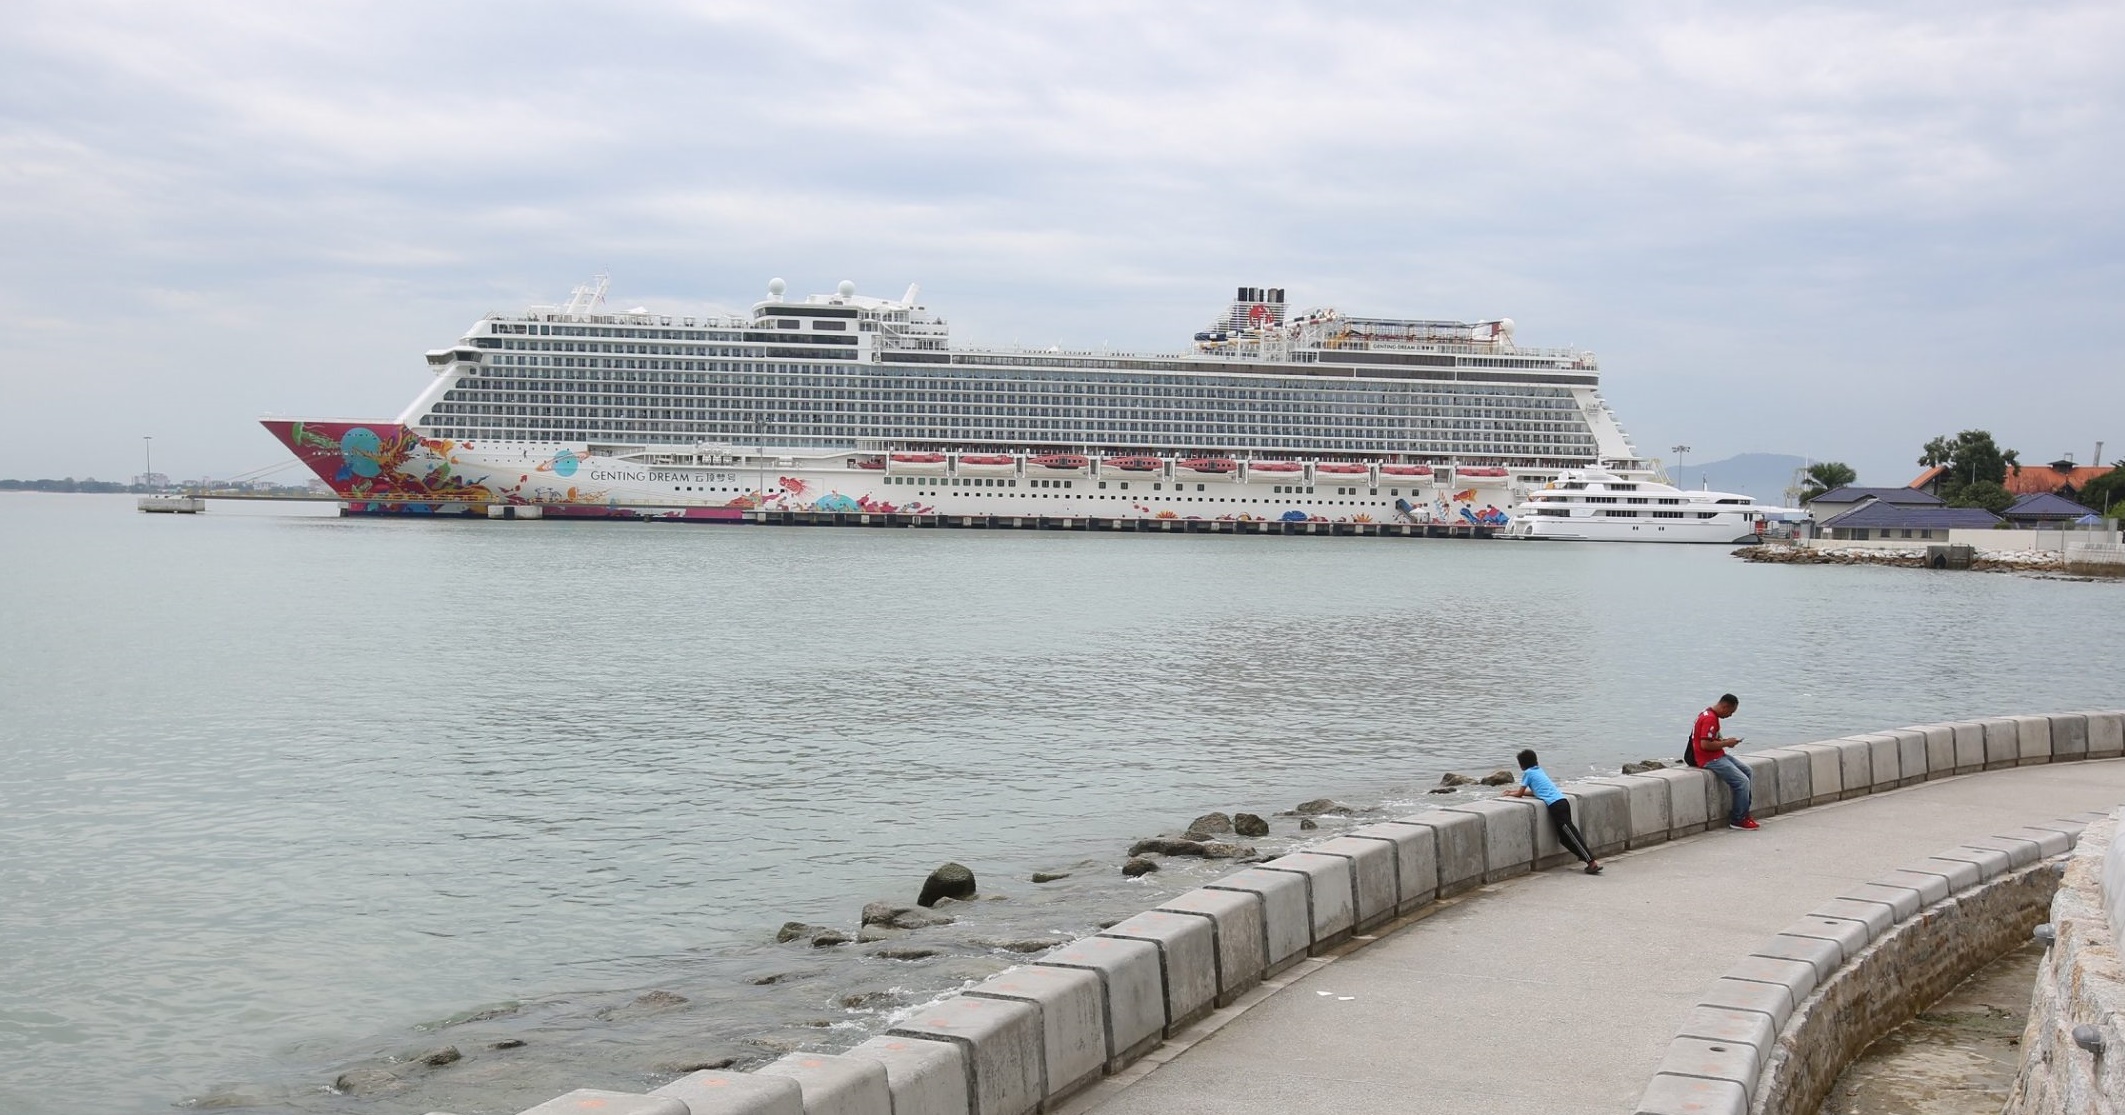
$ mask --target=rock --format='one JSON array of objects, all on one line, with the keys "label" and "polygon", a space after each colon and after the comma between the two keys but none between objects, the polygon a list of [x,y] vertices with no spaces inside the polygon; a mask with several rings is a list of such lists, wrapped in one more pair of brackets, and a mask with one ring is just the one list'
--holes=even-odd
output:
[{"label": "rock", "polygon": [[1455,772],[1448,772],[1441,777],[1439,786],[1449,788],[1475,784],[1477,779]]},{"label": "rock", "polygon": [[898,997],[889,992],[874,991],[848,994],[841,997],[838,1001],[842,1007],[852,1010],[862,1010],[873,1009],[895,1003]]},{"label": "rock", "polygon": [[1441,786],[1429,790],[1428,793],[1437,795],[1440,794],[1454,794],[1458,792],[1457,787],[1451,786]]},{"label": "rock", "polygon": [[1187,829],[1188,833],[1227,834],[1234,832],[1234,819],[1223,812],[1212,812],[1199,817],[1190,823]]},{"label": "rock", "polygon": [[975,894],[978,888],[975,874],[969,868],[955,862],[948,862],[932,872],[924,883],[916,903],[925,908],[933,906],[942,898],[965,899]]},{"label": "rock", "polygon": [[627,1004],[604,1008],[593,1012],[593,1017],[603,1020],[660,1013],[687,1005],[690,1001],[686,997],[666,991],[654,990],[642,994]]},{"label": "rock", "polygon": [[817,948],[837,946],[849,943],[851,939],[846,933],[832,929],[822,929],[813,936],[811,940],[812,947]]},{"label": "rock", "polygon": [[1319,829],[1318,822],[1310,818],[1302,818],[1299,822],[1298,827],[1303,831],[1310,831]]},{"label": "rock", "polygon": [[1063,880],[1071,877],[1071,872],[1034,872],[1030,877],[1030,881],[1036,884],[1043,884]]},{"label": "rock", "polygon": [[921,929],[953,924],[954,918],[947,915],[912,909],[898,914],[890,923],[893,928],[905,930]]},{"label": "rock", "polygon": [[1133,858],[1151,854],[1175,856],[1203,856],[1205,847],[1201,842],[1185,839],[1151,838],[1138,842],[1130,848],[1128,855]]},{"label": "rock", "polygon": [[1501,769],[1483,777],[1480,781],[1482,785],[1492,787],[1510,785],[1516,781],[1516,775],[1511,771]]},{"label": "rock", "polygon": [[899,939],[908,936],[909,931],[887,925],[864,925],[858,931],[856,938],[857,943],[875,943]]},{"label": "rock", "polygon": [[983,947],[1023,954],[1042,952],[1055,947],[1062,942],[1048,939],[1018,939],[1016,940],[978,940],[973,943]]},{"label": "rock", "polygon": [[1295,812],[1302,816],[1315,816],[1327,814],[1350,815],[1356,811],[1352,808],[1330,799],[1323,798],[1303,802],[1296,807]]},{"label": "rock", "polygon": [[884,902],[868,903],[863,909],[860,924],[867,926],[872,925],[891,925],[898,917],[911,911],[913,907],[897,906]]},{"label": "rock", "polygon": [[375,1066],[365,1066],[348,1070],[338,1075],[332,1083],[332,1089],[340,1094],[354,1096],[376,1095],[403,1087],[405,1082],[390,1070]]},{"label": "rock", "polygon": [[1207,859],[1234,859],[1255,854],[1255,848],[1224,842],[1212,842],[1202,845],[1202,856]]},{"label": "rock", "polygon": [[1131,858],[1122,865],[1121,870],[1125,877],[1133,878],[1161,870],[1157,862],[1140,856]]},{"label": "rock", "polygon": [[1270,832],[1269,824],[1260,816],[1248,813],[1236,813],[1233,818],[1235,834],[1242,837],[1258,838],[1268,836]]},{"label": "rock", "polygon": [[748,981],[751,985],[760,986],[767,986],[795,980],[805,978],[805,973],[783,972],[756,977]]},{"label": "rock", "polygon": [[940,955],[942,950],[922,947],[888,947],[872,951],[870,955],[885,959],[907,961],[922,960]]},{"label": "rock", "polygon": [[525,1047],[527,1043],[524,1039],[516,1038],[507,1038],[492,1043],[487,1047],[492,1050],[507,1050]]},{"label": "rock", "polygon": [[740,1058],[733,1056],[725,1056],[708,1059],[661,1062],[649,1067],[656,1073],[682,1075],[699,1071],[716,1071],[727,1070],[740,1063]]},{"label": "rock", "polygon": [[1622,773],[1627,775],[1643,773],[1654,770],[1666,769],[1666,764],[1658,760],[1647,760],[1639,762],[1624,763],[1622,767]]},{"label": "rock", "polygon": [[817,931],[819,927],[800,922],[791,921],[786,923],[777,931],[776,939],[777,943],[786,943],[807,937]]},{"label": "rock", "polygon": [[[410,1060],[428,1067],[442,1067],[456,1062],[462,1059],[462,1053],[454,1046],[445,1046],[413,1056]],[[679,1002],[687,1001],[682,998]]]}]

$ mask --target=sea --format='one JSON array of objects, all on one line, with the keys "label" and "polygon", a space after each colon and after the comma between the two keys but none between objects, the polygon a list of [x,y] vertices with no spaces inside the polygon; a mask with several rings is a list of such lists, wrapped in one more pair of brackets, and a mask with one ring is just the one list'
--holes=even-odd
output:
[{"label": "sea", "polygon": [[[381,1115],[509,1113],[580,1086],[640,1090],[692,1069],[851,1046],[911,1008],[1231,869],[1182,859],[1138,880],[1119,873],[1130,845],[1212,811],[1259,813],[1273,832],[1248,844],[1269,855],[1362,822],[1470,797],[1431,794],[1448,771],[1482,775],[1531,746],[1560,778],[1678,754],[1694,714],[1725,690],[1742,697],[1729,731],[1766,746],[1968,716],[2120,706],[2116,636],[2125,626],[2125,584],[2029,575],[1747,564],[1720,547],[1437,540],[337,518],[334,504],[215,502],[200,516],[138,514],[129,497],[4,493],[0,513],[0,1112],[135,1115],[181,1109]],[[788,921],[855,933],[865,903],[910,904],[929,871],[950,860],[977,873],[980,897],[946,908],[952,923],[834,947],[776,938]],[[1302,832],[1293,807],[1325,796],[1357,810]]]}]

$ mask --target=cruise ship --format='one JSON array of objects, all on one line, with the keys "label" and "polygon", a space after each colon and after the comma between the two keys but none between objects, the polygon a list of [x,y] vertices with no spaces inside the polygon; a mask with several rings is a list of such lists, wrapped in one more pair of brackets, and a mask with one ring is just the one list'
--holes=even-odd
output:
[{"label": "cruise ship", "polygon": [[680,316],[607,307],[603,275],[559,305],[483,317],[454,344],[426,353],[431,378],[392,421],[268,418],[263,424],[336,491],[347,514],[467,514],[745,521],[755,509],[900,515],[1225,519],[1507,527],[1517,491],[1590,465],[1651,474],[1598,391],[1598,364],[1590,351],[1519,346],[1511,319],[1463,322],[1356,316],[1329,309],[1289,310],[1283,289],[1246,287],[1180,351],[1162,354],[957,345],[914,286],[898,299],[859,295],[850,281],[828,295],[791,296],[779,278],[746,315]]},{"label": "cruise ship", "polygon": [[1567,471],[1532,493],[1514,511],[1507,533],[1514,537],[1571,541],[1748,544],[1760,541],[1771,523],[1805,517],[1804,510],[1759,505],[1752,496],[1737,493],[1683,490],[1640,474],[1622,474],[1599,466]]}]

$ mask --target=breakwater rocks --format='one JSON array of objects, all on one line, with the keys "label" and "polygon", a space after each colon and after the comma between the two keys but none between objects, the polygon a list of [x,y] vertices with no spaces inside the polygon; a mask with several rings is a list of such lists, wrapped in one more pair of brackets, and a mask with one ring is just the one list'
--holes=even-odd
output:
[{"label": "breakwater rocks", "polygon": [[[1870,565],[1910,568],[1927,568],[1927,552],[1924,548],[1906,549],[1848,547],[1844,548],[1821,548],[1785,545],[1752,545],[1733,550],[1733,555],[1749,562],[1777,564]],[[1969,568],[1974,571],[2009,572],[2062,572],[2066,568],[2063,554],[2051,551],[2004,550],[1998,551],[1978,550]]]}]

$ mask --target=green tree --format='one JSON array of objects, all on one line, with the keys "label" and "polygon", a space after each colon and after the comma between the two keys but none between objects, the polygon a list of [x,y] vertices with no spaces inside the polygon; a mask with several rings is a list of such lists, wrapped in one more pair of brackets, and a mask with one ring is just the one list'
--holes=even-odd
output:
[{"label": "green tree", "polygon": [[2112,471],[2089,482],[2079,491],[2076,501],[2100,514],[2116,515],[2125,514],[2125,458],[2113,463]]},{"label": "green tree", "polygon": [[1832,461],[1812,464],[1803,469],[1801,488],[1801,497],[1803,501],[1815,499],[1831,489],[1856,482],[1857,472],[1845,463]]},{"label": "green tree", "polygon": [[1999,483],[1987,480],[1978,480],[1961,486],[1954,498],[1949,501],[1952,506],[1982,508],[1999,515],[2014,503],[2015,496]]},{"label": "green tree", "polygon": [[[1919,459],[1921,466],[1945,468],[1939,482],[1939,492],[1948,503],[1955,506],[1985,506],[1997,501],[1994,490],[2005,495],[2003,486],[2010,470],[2019,473],[2018,451],[2000,448],[1987,430],[1965,430],[1954,436],[1939,436],[1927,442]],[[1964,499],[1964,489],[1981,484],[1990,486],[1974,490],[1970,499]]]}]

